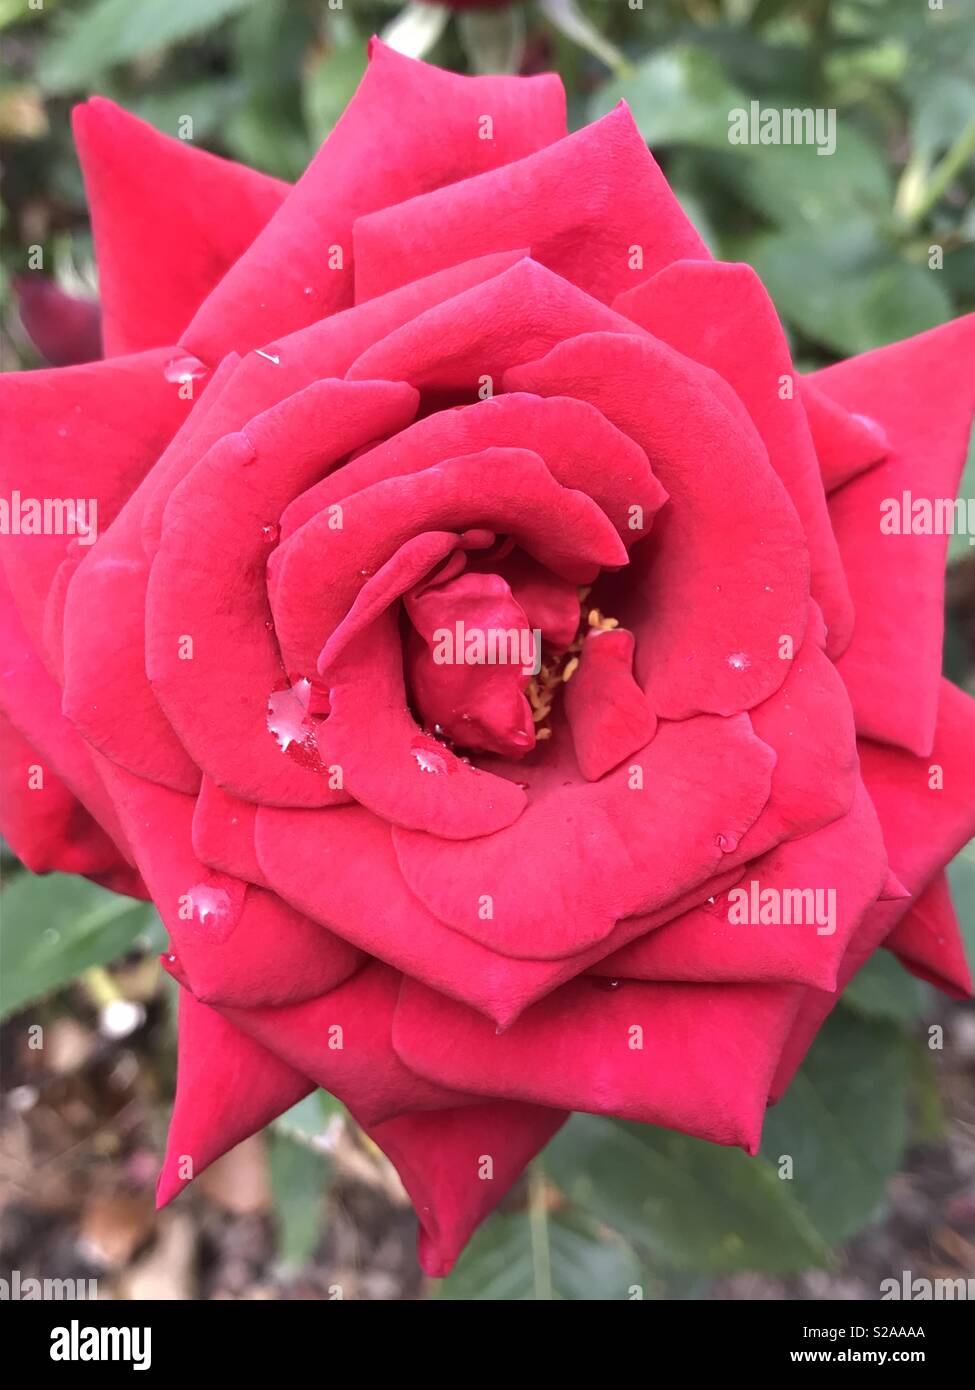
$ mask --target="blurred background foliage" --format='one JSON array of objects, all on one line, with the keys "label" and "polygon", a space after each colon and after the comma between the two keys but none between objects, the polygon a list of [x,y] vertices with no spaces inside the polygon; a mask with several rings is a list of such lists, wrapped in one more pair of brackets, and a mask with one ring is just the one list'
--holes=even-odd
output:
[{"label": "blurred background foliage", "polygon": [[[199,144],[287,179],[296,179],[356,88],[372,31],[407,52],[464,72],[558,70],[566,84],[572,128],[601,115],[623,98],[714,254],[755,264],[774,297],[803,369],[925,330],[975,305],[975,5],[955,0],[552,0],[458,13],[434,5],[353,0],[0,0],[0,137],[3,163],[2,334],[6,369],[41,365],[8,290],[37,243],[60,286],[82,296],[98,292],[82,183],[69,135],[70,104],[97,91],[174,135],[187,114]],[[758,1159],[656,1129],[575,1116],[433,1294],[444,1299],[742,1296],[728,1276],[750,1270],[769,1298],[843,1293],[845,1278],[871,1298],[890,1269],[975,1274],[975,1157],[957,1139],[975,1120],[967,1093],[975,1061],[971,1008],[947,1004],[881,953],[850,987],[783,1103],[770,1112]],[[162,1227],[144,1215],[173,1081],[173,1003],[170,983],[151,958],[165,938],[153,910],[73,878],[32,879],[6,857],[3,901],[4,1133],[17,1152],[4,1160],[4,1235],[15,1211],[13,1257],[102,1272],[123,1297],[160,1295],[160,1249],[170,1286],[161,1296],[328,1296],[336,1278],[368,1298],[418,1295],[409,1221],[389,1167],[322,1092],[277,1121],[260,1148],[257,1179],[236,1160],[184,1216]],[[729,144],[728,112],[753,100],[765,106],[836,108],[837,151]],[[975,690],[975,563],[965,537],[954,538],[948,584],[946,672]],[[971,845],[951,869],[953,891],[975,958],[975,853]],[[40,1189],[54,1221],[37,1228],[24,1213]],[[24,1036],[36,1022],[59,1043],[32,1054]],[[238,1249],[249,1219],[259,1222],[245,1256]],[[975,494],[975,459],[970,457],[963,490]],[[37,1165],[65,1181],[48,1192]],[[796,1284],[798,1272],[812,1270],[826,1282]],[[943,1050],[931,1027],[951,1021]],[[215,1202],[223,1225],[199,1210]]]}]

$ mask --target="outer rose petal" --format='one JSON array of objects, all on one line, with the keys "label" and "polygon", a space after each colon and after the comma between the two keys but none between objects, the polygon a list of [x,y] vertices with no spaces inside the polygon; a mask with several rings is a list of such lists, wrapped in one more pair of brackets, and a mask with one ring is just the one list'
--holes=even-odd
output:
[{"label": "outer rose petal", "polygon": [[51,366],[60,367],[93,361],[101,356],[100,309],[98,303],[67,294],[53,281],[42,275],[28,273],[14,278],[14,289],[18,300],[21,320],[28,335],[38,350]]},{"label": "outer rose petal", "polygon": [[114,843],[62,782],[4,716],[0,715],[0,830],[14,852],[32,873],[41,874],[56,871],[85,875],[119,891],[143,897],[137,874],[126,864]]},{"label": "outer rose petal", "polygon": [[[675,348],[718,372],[734,389],[750,415],[768,451],[770,462],[786,487],[802,522],[811,555],[811,593],[821,606],[829,631],[828,653],[834,658],[848,646],[854,624],[852,603],[826,507],[819,466],[802,403],[796,392],[796,377],[784,331],[764,286],[750,266],[692,260],[674,263],[615,302],[614,307]],[[781,393],[783,379],[790,384],[790,393],[784,399]]]},{"label": "outer rose petal", "polygon": [[941,680],[936,737],[930,755],[922,758],[863,739],[859,743],[862,775],[880,818],[893,872],[916,895],[931,881],[938,869],[951,860],[975,833],[975,801],[971,790],[975,782],[975,701],[947,680]]},{"label": "outer rose petal", "polygon": [[[352,303],[352,225],[360,215],[525,156],[560,138],[565,132],[564,94],[557,77],[465,77],[406,59],[375,39],[370,43],[370,65],[345,113],[279,211],[198,312],[183,339],[188,350],[213,363],[230,349],[245,350],[303,327]],[[492,117],[494,139],[479,138],[479,122],[485,113]],[[332,248],[342,249],[342,267],[334,263]]]},{"label": "outer rose petal", "polygon": [[226,793],[211,779],[204,776],[193,812],[192,833],[193,850],[203,863],[222,872],[260,886],[269,887],[257,861],[254,839],[256,828],[257,806]]},{"label": "outer rose petal", "polygon": [[[471,1005],[504,1029],[530,1005],[598,960],[607,952],[699,902],[715,888],[707,884],[648,920],[621,922],[604,942],[581,954],[552,962],[505,957],[447,927],[408,890],[393,851],[389,827],[359,806],[323,812],[287,811],[262,807],[257,817],[256,843],[262,871],[279,894],[309,916],[330,927],[363,950],[449,996]],[[362,862],[369,863],[368,877],[359,870]],[[375,910],[377,900],[385,905],[382,913]]]},{"label": "outer rose petal", "polygon": [[801,380],[800,394],[818,458],[824,489],[830,493],[880,461],[887,452],[888,442],[881,427],[867,417],[848,412],[815,384],[811,378]]},{"label": "outer rose petal", "polygon": [[[4,374],[0,381],[0,488],[8,501],[16,490],[24,499],[97,501],[96,533],[104,531],[175,432],[190,407],[178,394],[178,385],[165,380],[164,369],[173,352],[163,349],[122,358],[59,369]],[[7,534],[3,536],[3,564],[24,625],[43,656],[44,608],[51,584],[73,537],[63,534]]]},{"label": "outer rose petal", "polygon": [[74,135],[84,175],[96,246],[106,356],[112,356],[176,342],[195,311],[281,205],[289,189],[285,183],[161,133],[104,98],[96,97],[73,110]]},{"label": "outer rose petal", "polygon": [[[396,287],[416,273],[428,274],[467,256],[527,246],[535,259],[605,303],[674,259],[709,256],[707,250],[671,192],[623,102],[612,113],[536,154],[459,184],[359,218],[355,225],[356,299],[361,301]],[[636,269],[634,247],[642,253]]]},{"label": "outer rose petal", "polygon": [[796,983],[834,990],[842,957],[865,911],[874,904],[887,878],[887,861],[876,812],[861,783],[851,812],[819,830],[785,842],[745,868],[735,887],[749,892],[753,880],[759,889],[831,891],[835,892],[833,931],[807,920],[804,924],[734,923],[731,918],[732,901],[726,891],[600,961],[591,973],[606,977],[666,981]]},{"label": "outer rose petal", "polygon": [[[426,1275],[444,1278],[474,1231],[503,1197],[527,1165],[568,1118],[564,1112],[504,1101],[494,1101],[461,1109],[407,1115],[367,1129],[369,1136],[382,1148],[397,1169],[419,1217],[418,1258]],[[484,1157],[492,1158],[492,1181],[483,1179]]]},{"label": "outer rose petal", "polygon": [[777,752],[769,802],[736,853],[729,857],[729,864],[745,863],[785,840],[809,833],[845,815],[853,804],[858,782],[857,751],[849,699],[834,666],[815,643],[808,639],[790,664],[789,675],[780,690],[749,713],[755,733]]},{"label": "outer rose petal", "polygon": [[398,1059],[391,1042],[393,1016],[400,989],[401,976],[375,961],[327,994],[282,1008],[221,1008],[221,1012],[235,1025],[344,1102],[366,1126],[412,1111],[449,1109],[475,1100],[430,1082],[412,1072]]},{"label": "outer rose petal", "polygon": [[761,442],[730,389],[714,374],[651,337],[593,333],[566,341],[540,360],[507,372],[504,389],[574,396],[592,403],[645,450],[670,501],[655,523],[652,544],[636,554],[622,607],[613,612],[637,637],[636,675],[660,718],[683,718],[699,712],[730,714],[753,706],[779,689],[788,670],[779,653],[782,634],[791,634],[797,650],[807,621],[808,561],[801,525],[782,484],[771,469]]},{"label": "outer rose petal", "polygon": [[[773,1087],[773,1099],[781,1095],[846,984],[877,948],[886,941],[911,909],[912,896],[918,899],[946,862],[951,859],[975,832],[975,810],[970,791],[975,773],[975,702],[948,682],[942,680],[937,732],[931,761],[866,741],[861,743],[863,777],[879,815],[893,870],[893,881],[881,900],[866,914],[846,952],[839,976],[837,994],[811,990],[802,1004]],[[925,977],[934,977],[951,985],[951,992],[965,992],[968,987],[967,970],[959,970],[959,942],[947,934],[943,942],[929,938],[922,958]],[[929,786],[930,767],[943,768],[945,785],[938,791]],[[911,946],[920,947],[912,928]]]},{"label": "outer rose petal", "polygon": [[163,1207],[212,1162],[252,1134],[256,1133],[314,1089],[313,1083],[227,1021],[220,1014],[182,988],[179,999],[179,1056],[176,1093],[165,1155],[157,1186],[157,1207]]},{"label": "outer rose petal", "polygon": [[859,356],[815,374],[813,382],[849,410],[862,412],[881,423],[891,446],[884,462],[832,495],[829,507],[857,612],[856,634],[838,666],[853,700],[859,733],[895,744],[924,757],[930,752],[937,718],[943,624],[943,582],[947,535],[885,534],[881,531],[882,506],[890,498],[899,508],[905,491],[915,499],[954,500],[965,456],[975,399],[975,317],[974,313],[908,340]]},{"label": "outer rose petal", "polygon": [[23,738],[36,749],[45,765],[51,767],[108,834],[130,863],[131,853],[115,807],[93,763],[91,751],[73,727],[61,714],[61,691],[48,674],[27,637],[5,584],[0,576],[0,642],[5,654],[4,678],[0,683],[0,707]]},{"label": "outer rose petal", "polygon": [[500,1035],[485,1018],[411,980],[404,984],[394,1023],[393,1046],[410,1067],[433,1080],[464,1090],[661,1125],[713,1141],[757,1151],[770,1084],[803,991],[795,986],[730,985],[716,986],[625,981],[611,991],[589,978],[567,984],[525,1013],[512,1027]]},{"label": "outer rose petal", "polygon": [[935,877],[924,892],[916,899],[908,912],[897,924],[884,943],[911,973],[935,985],[944,992],[956,998],[967,998],[973,994],[972,974],[966,956],[965,945],[952,901],[947,876],[942,873]]},{"label": "outer rose petal", "polygon": [[226,875],[207,870],[194,855],[191,842],[193,799],[136,778],[102,759],[104,774],[132,842],[136,859],[172,940],[173,972],[200,999],[216,1004],[251,1005],[278,1004],[319,994],[346,978],[360,964],[360,953],[268,892]]}]

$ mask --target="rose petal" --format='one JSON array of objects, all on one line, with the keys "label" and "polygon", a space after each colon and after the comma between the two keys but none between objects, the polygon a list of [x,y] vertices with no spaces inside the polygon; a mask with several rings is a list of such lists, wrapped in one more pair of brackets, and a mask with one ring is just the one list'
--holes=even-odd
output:
[{"label": "rose petal", "polygon": [[[762,923],[759,917],[740,924],[732,910],[741,900],[729,898],[729,889],[602,960],[592,973],[602,976],[648,980],[759,983],[796,983],[834,990],[840,961],[865,911],[874,904],[887,878],[887,861],[877,816],[862,783],[850,812],[822,829],[783,844],[746,867],[736,887],[757,896],[771,889],[778,894],[781,914],[785,892],[810,889],[824,896],[803,903],[804,921]],[[834,920],[821,923],[814,913],[828,918],[829,894],[834,894]]]},{"label": "rose petal", "polygon": [[930,752],[937,716],[943,624],[943,583],[947,534],[884,534],[885,502],[900,509],[905,492],[915,499],[954,501],[964,460],[975,401],[975,313],[908,340],[857,357],[813,375],[814,383],[848,410],[863,413],[880,422],[891,446],[883,462],[831,496],[830,511],[857,611],[857,633],[838,666],[852,698],[859,733],[896,744],[923,757]]},{"label": "rose petal", "polygon": [[565,711],[572,733],[574,748],[581,772],[587,780],[595,781],[650,742],[656,730],[656,718],[648,701],[632,674],[634,647],[633,634],[625,629],[603,631],[595,630],[584,642],[579,656],[580,664],[565,687]]},{"label": "rose petal", "polygon": [[715,375],[652,338],[596,333],[575,338],[553,349],[543,360],[507,372],[504,389],[535,391],[546,396],[566,394],[590,401],[645,450],[670,501],[654,526],[652,544],[635,556],[629,604],[615,614],[637,637],[636,675],[659,717],[682,718],[701,711],[728,714],[752,707],[779,688],[787,672],[779,654],[782,635],[790,635],[797,650],[807,619],[808,561],[799,520],[759,441],[727,403],[729,389]]},{"label": "rose petal", "polygon": [[192,142],[167,136],[104,98],[96,97],[73,109],[73,128],[94,230],[106,356],[113,356],[175,342],[199,306],[286,199],[287,184],[196,147]]},{"label": "rose petal", "polygon": [[828,653],[835,658],[849,643],[853,627],[852,602],[827,510],[818,461],[798,390],[798,382],[782,326],[764,286],[750,265],[692,261],[677,261],[613,303],[615,308],[684,354],[714,370],[731,385],[749,413],[767,449],[771,464],[785,485],[803,524],[811,562],[811,592],[823,610],[829,633]]},{"label": "rose petal", "polygon": [[973,992],[972,975],[966,957],[965,945],[951,896],[947,876],[943,873],[936,876],[890,933],[884,943],[911,973],[935,985],[944,992],[956,998],[969,998]]},{"label": "rose petal", "polygon": [[818,458],[824,487],[829,494],[880,461],[886,455],[888,444],[884,432],[876,422],[845,410],[809,378],[803,378],[800,385],[800,394]]},{"label": "rose petal", "polygon": [[[529,1162],[553,1136],[568,1117],[563,1112],[501,1101],[427,1114],[410,1114],[367,1129],[370,1138],[385,1152],[398,1171],[421,1222],[416,1249],[422,1269],[430,1277],[446,1277],[469,1238],[515,1182]],[[485,1180],[485,1158],[491,1159],[491,1180]]]},{"label": "rose petal", "polygon": [[218,1012],[195,999],[185,988],[179,997],[179,1057],[176,1091],[164,1159],[157,1186],[157,1208],[166,1205],[195,1177],[225,1152],[264,1127],[315,1089],[311,1081],[227,1022]]},{"label": "rose petal", "polygon": [[417,197],[357,219],[354,229],[357,302],[395,288],[418,272],[425,274],[456,262],[459,252],[469,256],[521,246],[530,247],[533,258],[605,303],[669,262],[682,257],[708,257],[707,250],[671,192],[624,103],[612,113],[531,156],[442,190]]},{"label": "rose petal", "polygon": [[656,1124],[709,1140],[757,1151],[770,1083],[803,992],[796,986],[667,984],[626,981],[610,991],[591,978],[569,983],[529,1010],[501,1035],[482,1016],[410,980],[404,983],[393,1026],[393,1047],[412,1069],[433,1080],[471,1092]]},{"label": "rose petal", "polygon": [[409,887],[443,922],[500,953],[530,959],[550,959],[575,954],[608,937],[617,919],[659,908],[712,875],[755,820],[768,799],[774,755],[753,733],[746,717],[719,719],[704,716],[687,722],[661,724],[653,741],[624,766],[595,783],[558,787],[532,801],[516,825],[485,839],[457,842],[394,828],[398,860]]},{"label": "rose petal", "polygon": [[[356,384],[328,381],[316,384],[252,420],[245,431],[220,440],[174,492],[166,511],[163,535],[149,581],[146,616],[146,668],[158,700],[195,762],[224,788],[246,799],[320,806],[336,799],[322,774],[284,756],[267,727],[268,698],[291,667],[283,667],[272,630],[263,581],[269,548],[265,529],[275,526],[285,505],[336,459],[383,428],[396,428],[411,419],[416,399],[410,388],[386,383]],[[192,659],[186,659],[186,639],[192,639]]]},{"label": "rose petal", "polygon": [[[462,76],[409,60],[373,38],[369,68],[339,122],[277,214],[199,310],[183,339],[188,350],[213,363],[231,348],[243,351],[321,319],[352,303],[352,226],[360,215],[525,156],[560,138],[565,132],[565,97],[557,77]],[[479,138],[479,120],[486,113],[493,119],[493,140]]]}]

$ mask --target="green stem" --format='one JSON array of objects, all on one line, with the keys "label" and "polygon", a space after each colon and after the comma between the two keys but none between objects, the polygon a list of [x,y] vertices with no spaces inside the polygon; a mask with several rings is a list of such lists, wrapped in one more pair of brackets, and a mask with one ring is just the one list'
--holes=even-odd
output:
[{"label": "green stem", "polygon": [[541,1159],[536,1159],[529,1169],[528,1176],[529,1198],[529,1216],[535,1295],[537,1301],[552,1301],[553,1296],[546,1196],[546,1184],[544,1170]]},{"label": "green stem", "polygon": [[917,225],[931,210],[975,153],[975,117],[973,117],[960,132],[954,143],[926,178],[919,176],[920,156],[916,154],[909,160],[902,174],[895,204],[901,226],[905,229],[910,229]]}]

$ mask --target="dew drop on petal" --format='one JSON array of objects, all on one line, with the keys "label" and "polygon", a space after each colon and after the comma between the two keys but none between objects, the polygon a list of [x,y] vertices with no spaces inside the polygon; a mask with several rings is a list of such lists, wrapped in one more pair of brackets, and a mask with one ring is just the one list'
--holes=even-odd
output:
[{"label": "dew drop on petal", "polygon": [[747,670],[750,666],[750,661],[746,654],[742,652],[737,652],[730,654],[727,658],[727,663],[733,670],[740,671]]},{"label": "dew drop on petal", "polygon": [[181,384],[204,377],[208,372],[206,365],[193,355],[187,354],[182,354],[169,359],[163,370],[164,380],[176,384]]},{"label": "dew drop on petal", "polygon": [[418,740],[414,740],[411,749],[412,755],[419,769],[425,773],[440,775],[445,775],[448,771],[446,758],[440,753]]},{"label": "dew drop on petal", "polygon": [[622,981],[618,978],[595,976],[591,978],[595,987],[607,992],[614,992],[621,987]]},{"label": "dew drop on petal", "polygon": [[230,893],[225,889],[204,882],[195,885],[186,892],[192,904],[193,920],[204,926],[225,925],[232,912],[232,902]]},{"label": "dew drop on petal", "polygon": [[267,713],[267,726],[282,751],[303,766],[319,771],[325,770],[317,748],[317,723],[312,712],[313,687],[307,678],[300,678],[293,683],[287,684],[271,692],[268,698]]},{"label": "dew drop on petal", "polygon": [[276,545],[280,537],[280,526],[276,523],[267,523],[262,526],[261,531],[262,538],[267,545],[272,546]]}]

